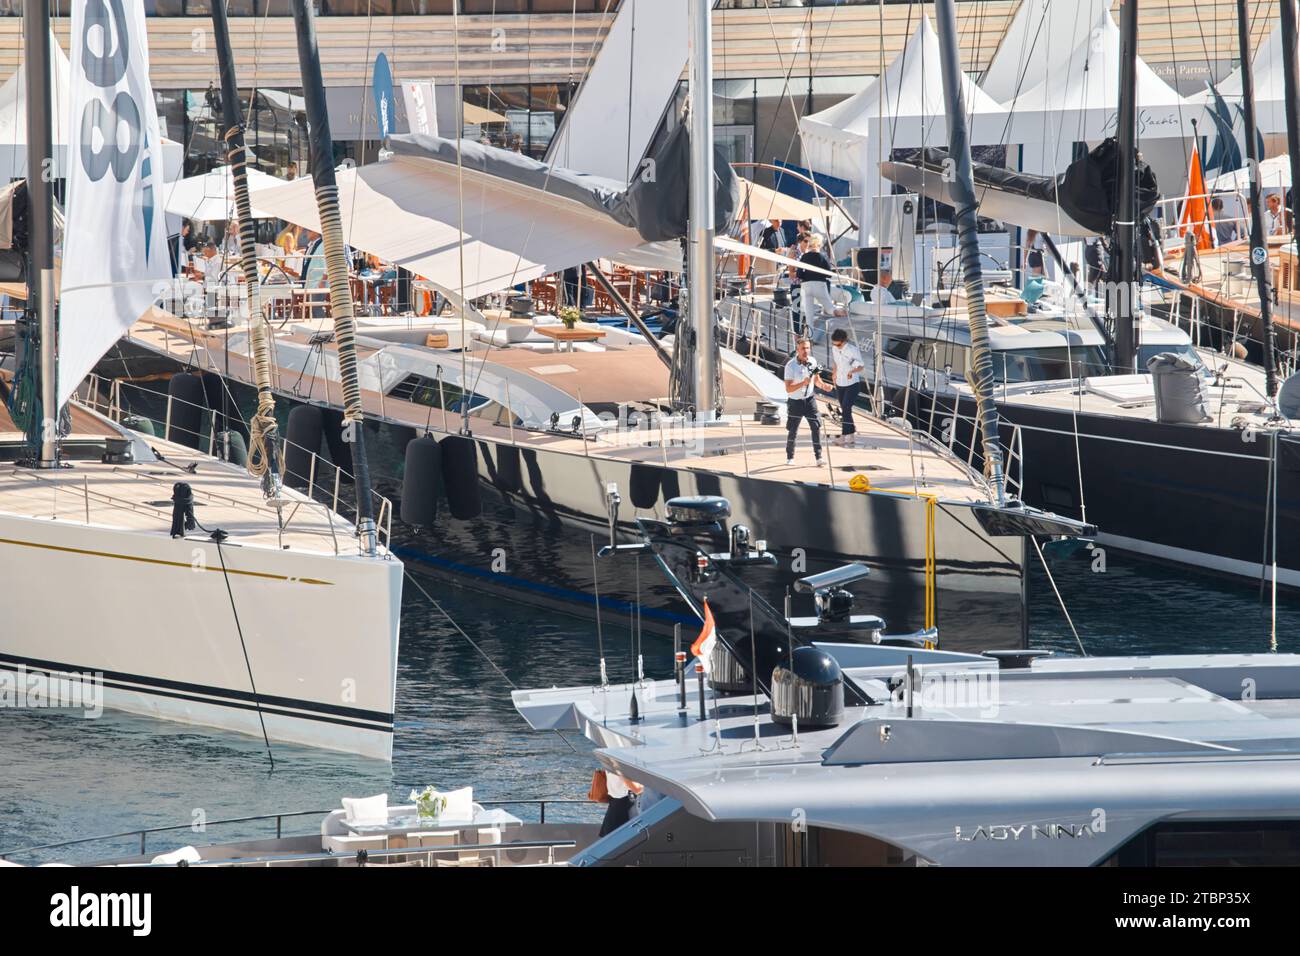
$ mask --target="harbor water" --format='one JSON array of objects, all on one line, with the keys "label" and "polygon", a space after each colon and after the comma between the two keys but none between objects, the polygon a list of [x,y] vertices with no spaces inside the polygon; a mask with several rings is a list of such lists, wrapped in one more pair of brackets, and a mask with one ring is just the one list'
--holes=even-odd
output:
[{"label": "harbor water", "polygon": [[[6,758],[0,781],[0,851],[148,828],[178,826],[182,829],[147,836],[148,851],[274,834],[275,821],[216,825],[217,820],[301,810],[324,811],[338,807],[340,797],[388,792],[392,801],[404,801],[411,788],[474,786],[477,801],[544,798],[575,801],[547,806],[547,819],[599,819],[600,809],[584,802],[592,767],[585,739],[531,732],[511,706],[510,688],[596,683],[600,645],[614,681],[634,675],[632,636],[626,626],[604,625],[512,603],[426,579],[422,583],[443,609],[434,608],[415,586],[406,587],[393,765],[277,744],[273,770],[261,740],[108,712],[91,721],[63,712],[11,710],[0,721],[0,751]],[[1269,594],[1256,586],[1120,556],[1079,550],[1047,556],[1052,580],[1033,556],[1031,644],[1067,653],[1109,654],[1300,651],[1300,598],[1282,595],[1278,600],[1276,646],[1272,645]],[[130,835],[22,857],[23,862],[90,859],[139,852],[140,837]],[[648,677],[671,677],[671,640],[647,634],[642,648]],[[312,832],[319,824],[319,814],[284,821],[284,832]],[[506,807],[524,819],[538,819],[536,805]],[[1052,587],[1054,580],[1078,633],[1077,641]]]}]

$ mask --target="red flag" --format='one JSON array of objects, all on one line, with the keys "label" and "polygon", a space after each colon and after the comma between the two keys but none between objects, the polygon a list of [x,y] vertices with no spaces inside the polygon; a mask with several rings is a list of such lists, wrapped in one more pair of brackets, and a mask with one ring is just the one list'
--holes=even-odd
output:
[{"label": "red flag", "polygon": [[709,671],[711,663],[711,653],[716,640],[715,623],[706,597],[703,602],[704,616],[704,622],[700,633],[691,646],[690,650],[693,656],[700,658],[706,673]]},{"label": "red flag", "polygon": [[1211,248],[1213,244],[1211,234],[1209,205],[1204,177],[1196,147],[1193,147],[1190,164],[1187,191],[1180,220],[1180,236],[1186,235],[1188,226],[1192,229],[1196,238],[1196,246],[1199,251]]}]

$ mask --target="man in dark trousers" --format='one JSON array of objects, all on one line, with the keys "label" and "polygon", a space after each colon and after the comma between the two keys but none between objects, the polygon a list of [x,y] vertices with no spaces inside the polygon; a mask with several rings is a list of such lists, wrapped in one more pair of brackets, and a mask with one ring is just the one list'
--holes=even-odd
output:
[{"label": "man in dark trousers", "polygon": [[820,414],[816,404],[815,389],[831,392],[833,387],[822,380],[818,374],[819,369],[811,355],[811,341],[805,337],[798,339],[795,354],[784,367],[784,382],[787,393],[787,466],[793,465],[795,442],[800,420],[806,417],[810,428],[816,464],[822,465],[822,456],[820,436],[821,428]]}]

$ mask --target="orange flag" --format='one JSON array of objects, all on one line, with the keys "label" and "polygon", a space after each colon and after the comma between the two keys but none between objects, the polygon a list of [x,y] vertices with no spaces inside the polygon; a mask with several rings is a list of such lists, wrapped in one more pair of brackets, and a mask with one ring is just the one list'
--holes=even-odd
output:
[{"label": "orange flag", "polygon": [[1188,179],[1187,194],[1180,219],[1180,236],[1185,236],[1189,227],[1194,231],[1198,251],[1208,249],[1213,246],[1208,198],[1206,194],[1206,187],[1197,149],[1193,146]]},{"label": "orange flag", "polygon": [[706,673],[709,671],[711,663],[711,653],[716,640],[716,636],[714,620],[706,598],[703,603],[704,611],[704,622],[700,633],[691,646],[690,651],[693,656],[700,658]]}]

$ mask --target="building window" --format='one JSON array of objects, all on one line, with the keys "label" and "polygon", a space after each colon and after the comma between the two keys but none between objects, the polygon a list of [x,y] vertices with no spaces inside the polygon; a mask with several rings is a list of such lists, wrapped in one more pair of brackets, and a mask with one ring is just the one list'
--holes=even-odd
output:
[{"label": "building window", "polygon": [[481,143],[515,151],[537,159],[543,157],[571,99],[572,89],[566,84],[505,84],[492,86],[467,86],[464,90],[465,115],[464,136]]}]

